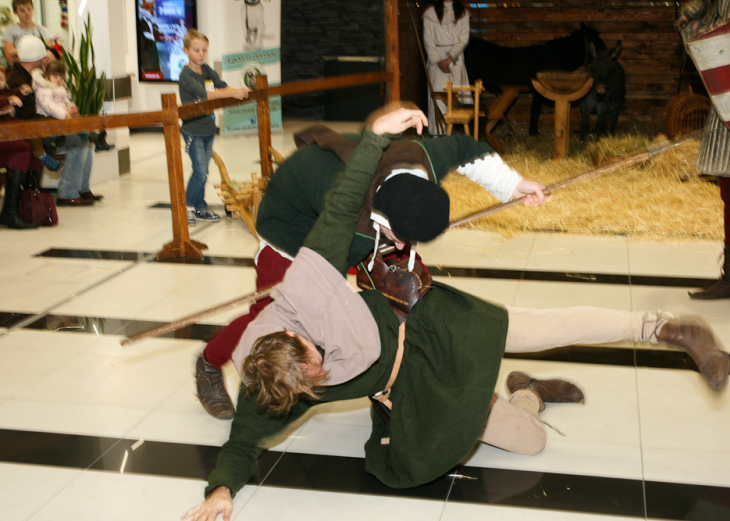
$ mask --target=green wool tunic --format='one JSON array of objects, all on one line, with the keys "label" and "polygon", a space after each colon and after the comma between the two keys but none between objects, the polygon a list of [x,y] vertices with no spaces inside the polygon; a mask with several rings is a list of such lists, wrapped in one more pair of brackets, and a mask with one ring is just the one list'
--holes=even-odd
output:
[{"label": "green wool tunic", "polygon": [[[294,257],[323,211],[326,195],[335,185],[336,179],[345,170],[345,165],[334,152],[321,149],[318,145],[309,145],[298,150],[279,167],[269,182],[257,216],[256,228],[260,237],[277,249]],[[437,139],[417,139],[413,142],[424,149],[427,159],[426,169],[439,183],[454,168],[494,152],[487,144],[478,142],[467,136],[450,136]],[[349,265],[353,267],[373,251],[375,237],[369,233],[359,233],[354,236],[350,249]],[[349,141],[358,142],[359,136],[345,136]]]},{"label": "green wool tunic", "polygon": [[[365,447],[365,469],[387,485],[396,488],[413,487],[436,479],[461,461],[475,445],[484,429],[504,349],[508,323],[506,310],[445,285],[434,282],[434,287],[416,304],[407,319],[403,362],[390,395],[393,404],[388,426],[374,413],[372,434]],[[345,383],[325,387],[321,401],[301,400],[286,416],[275,416],[257,407],[254,396],[246,396],[246,388],[242,387],[229,439],[222,448],[206,489],[206,495],[218,486],[226,486],[235,494],[252,476],[262,441],[281,431],[318,403],[365,397],[383,390],[391,374],[397,349],[399,323],[388,301],[377,290],[359,293],[377,324],[381,346],[380,357],[361,373]],[[347,271],[350,244],[354,235],[358,211],[388,139],[366,131],[362,142],[352,154],[344,174],[338,178],[336,188],[328,194],[324,210],[304,244],[334,266],[333,277],[339,277]],[[327,344],[320,346],[327,352]]]}]

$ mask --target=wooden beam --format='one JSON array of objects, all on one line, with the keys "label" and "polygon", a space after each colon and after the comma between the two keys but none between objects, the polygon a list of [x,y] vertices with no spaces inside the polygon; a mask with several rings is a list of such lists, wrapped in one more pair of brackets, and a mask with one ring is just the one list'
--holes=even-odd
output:
[{"label": "wooden beam", "polygon": [[[269,96],[263,96],[257,99],[257,120],[260,150],[261,172],[264,183],[267,183],[269,179],[273,174],[273,163],[269,150],[271,147],[271,130],[270,109]],[[256,77],[256,90],[268,91],[268,77],[265,75]]]},{"label": "wooden beam", "polygon": [[161,111],[154,112],[97,116],[87,116],[66,120],[59,120],[52,118],[38,118],[30,120],[4,122],[0,127],[0,140],[11,140],[72,134],[125,127],[134,128],[151,127],[174,123],[177,124],[177,120],[171,120],[175,117],[172,113]]},{"label": "wooden beam", "polygon": [[168,169],[168,177],[170,190],[172,217],[173,240],[164,246],[162,251],[157,256],[158,260],[170,258],[188,257],[201,260],[204,256],[201,250],[208,247],[204,244],[190,239],[187,217],[187,210],[182,161],[181,134],[178,122],[178,106],[175,94],[161,94],[163,112],[170,116],[165,119],[169,122],[164,125],[164,131]]},{"label": "wooden beam", "polygon": [[400,75],[399,52],[398,10],[398,0],[384,0],[385,45],[385,60],[386,72],[393,74],[392,81],[386,84],[386,102],[400,101]]}]

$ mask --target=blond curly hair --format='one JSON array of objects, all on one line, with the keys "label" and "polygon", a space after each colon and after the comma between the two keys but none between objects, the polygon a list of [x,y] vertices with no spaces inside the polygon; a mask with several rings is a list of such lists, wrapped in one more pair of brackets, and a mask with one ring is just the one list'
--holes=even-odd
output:
[{"label": "blond curly hair", "polygon": [[263,336],[256,340],[249,356],[243,360],[241,374],[248,396],[258,392],[256,399],[258,405],[277,415],[286,415],[298,401],[300,396],[304,395],[316,400],[321,396],[323,383],[327,375],[323,370],[314,375],[305,369],[312,363],[311,355],[299,338],[282,331]]}]

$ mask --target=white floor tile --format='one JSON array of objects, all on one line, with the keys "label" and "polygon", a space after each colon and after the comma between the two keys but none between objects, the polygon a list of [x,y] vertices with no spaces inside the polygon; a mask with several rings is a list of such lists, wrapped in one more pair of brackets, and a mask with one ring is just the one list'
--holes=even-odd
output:
[{"label": "white floor tile", "polygon": [[547,234],[537,234],[526,268],[530,270],[568,272],[609,273],[621,274],[628,273],[628,260],[626,239],[622,237],[606,237],[584,236],[572,234]]},{"label": "white floor tile", "polygon": [[[56,496],[34,515],[28,521],[76,521],[82,519],[93,519],[109,521],[126,521],[132,519],[140,521],[158,521],[162,519],[179,519],[191,508],[202,502],[205,483],[195,480],[166,478],[90,471],[86,471],[61,493]],[[234,505],[234,516],[239,513],[247,498],[255,492],[256,487],[246,487],[239,494]]]},{"label": "white floor tile", "polygon": [[241,521],[248,519],[264,519],[268,521],[289,520],[296,519],[300,521],[331,519],[345,519],[355,521],[370,521],[376,519],[386,521],[438,521],[443,507],[443,501],[418,500],[380,496],[375,497],[361,494],[334,493],[267,487],[261,487],[234,520]]},{"label": "white floor tile", "polygon": [[[66,487],[81,475],[83,471],[76,469],[63,469],[51,467],[21,465],[0,463],[0,503],[3,511],[2,518],[14,521],[25,521],[42,508]],[[78,518],[83,519],[88,517]]]}]

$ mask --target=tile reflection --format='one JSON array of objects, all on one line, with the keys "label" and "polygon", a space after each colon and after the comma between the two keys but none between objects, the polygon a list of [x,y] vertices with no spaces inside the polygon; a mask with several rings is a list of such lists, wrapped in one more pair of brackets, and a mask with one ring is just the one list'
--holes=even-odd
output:
[{"label": "tile reflection", "polygon": [[[129,337],[142,333],[167,324],[169,322],[146,321],[104,317],[69,316],[63,315],[44,315],[26,326],[28,329],[61,332],[68,332],[87,333],[99,335],[121,335]],[[169,338],[199,340],[208,341],[217,335],[225,327],[220,325],[195,324],[164,335],[160,335],[160,338]]]},{"label": "tile reflection", "polygon": [[708,521],[727,521],[730,517],[730,491],[725,487],[653,482],[646,482],[647,517],[659,519]]},{"label": "tile reflection", "polygon": [[0,429],[0,461],[11,463],[31,464],[86,469],[120,440],[113,438],[97,437],[66,434]]},{"label": "tile reflection", "polygon": [[52,248],[35,255],[39,257],[66,258],[81,259],[108,260],[124,261],[141,262],[155,253],[149,252],[113,251],[74,249],[68,249]]},{"label": "tile reflection", "polygon": [[358,458],[291,453],[282,454],[281,459],[266,479],[264,485],[271,486],[346,493],[356,493],[414,498],[445,500],[453,478],[444,476],[428,484],[418,487],[406,489],[395,489],[388,487],[373,476],[365,472],[365,460]]},{"label": "tile reflection", "polygon": [[467,478],[456,479],[449,495],[449,501],[489,504],[517,507],[627,516],[644,517],[643,489],[641,481],[623,479],[485,468],[469,467],[461,467],[456,471]]}]

